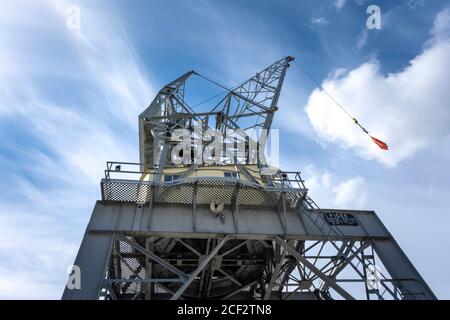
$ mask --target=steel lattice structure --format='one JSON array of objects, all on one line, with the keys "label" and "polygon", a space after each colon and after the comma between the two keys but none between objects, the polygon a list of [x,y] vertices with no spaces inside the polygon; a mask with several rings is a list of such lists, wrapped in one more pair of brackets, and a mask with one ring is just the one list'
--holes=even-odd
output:
[{"label": "steel lattice structure", "polygon": [[[286,57],[276,62],[241,84],[229,89],[215,82],[225,90],[224,97],[207,112],[195,112],[185,99],[185,83],[192,76],[206,77],[191,71],[165,86],[139,118],[140,136],[140,163],[108,162],[105,177],[101,182],[102,199],[97,202],[75,262],[81,271],[81,288],[65,289],[62,299],[253,299],[257,300],[278,299],[436,299],[433,293],[374,212],[319,208],[310,197],[299,172],[278,172],[272,175],[263,175],[260,170],[265,165],[258,156],[255,163],[222,164],[214,166],[191,165],[171,166],[168,155],[174,146],[169,138],[176,128],[192,128],[194,122],[201,122],[204,128],[214,128],[224,133],[231,129],[270,129],[286,71],[293,57]],[[217,214],[211,206],[219,198],[224,210]]]}]

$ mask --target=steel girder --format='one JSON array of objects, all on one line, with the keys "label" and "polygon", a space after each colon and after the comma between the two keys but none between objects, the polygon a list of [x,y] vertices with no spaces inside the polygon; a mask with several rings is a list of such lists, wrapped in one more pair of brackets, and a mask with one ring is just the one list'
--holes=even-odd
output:
[{"label": "steel girder", "polygon": [[[358,220],[359,226],[320,225],[330,210],[308,210],[286,211],[287,229],[283,229],[282,224],[276,211],[240,210],[238,222],[238,232],[234,231],[233,222],[226,213],[224,224],[212,214],[202,210],[202,225],[193,226],[191,210],[187,208],[150,207],[136,204],[99,203],[96,206],[75,263],[81,270],[81,289],[66,289],[62,299],[351,299],[355,298],[384,299],[435,299],[434,295],[374,213],[369,211],[346,211],[332,210],[333,213],[350,213]],[[162,215],[169,215],[168,219],[161,219]]]}]

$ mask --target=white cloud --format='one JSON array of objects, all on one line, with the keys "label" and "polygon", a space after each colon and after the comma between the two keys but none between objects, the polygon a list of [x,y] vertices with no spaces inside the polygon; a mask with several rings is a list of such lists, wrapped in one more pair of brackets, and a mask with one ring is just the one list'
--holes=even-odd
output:
[{"label": "white cloud", "polygon": [[408,0],[407,4],[410,9],[414,9],[416,8],[425,6],[427,2],[427,0]]},{"label": "white cloud", "polygon": [[[333,4],[334,4],[334,6],[338,11],[342,9],[349,1],[347,0],[335,0]],[[363,5],[366,0],[353,0],[352,2],[359,6]]]},{"label": "white cloud", "polygon": [[[135,129],[137,116],[148,103],[154,91],[149,84],[148,80],[142,72],[139,64],[139,60],[118,18],[114,16],[105,9],[101,10],[87,4],[80,7],[81,23],[81,30],[73,30],[65,29],[66,36],[70,38],[73,43],[81,61],[86,70],[85,75],[90,75],[90,79],[96,87],[105,103],[102,109],[106,107],[110,112],[109,116],[115,117],[119,113],[122,121],[126,120]],[[51,5],[55,8],[61,18],[61,24],[65,24],[67,17],[66,9],[72,4],[70,1],[50,0]]]},{"label": "white cloud", "polygon": [[356,46],[358,50],[362,49],[367,43],[368,39],[368,29],[366,28],[364,28],[360,33],[357,38],[357,44]]},{"label": "white cloud", "polygon": [[327,170],[319,170],[313,165],[307,165],[303,171],[303,177],[305,180],[306,186],[309,190],[309,194],[318,205],[323,208],[328,208],[335,207],[345,209],[363,209],[366,204],[368,195],[367,193],[366,182],[363,177],[352,177],[345,180],[338,179],[338,178]]},{"label": "white cloud", "polygon": [[336,205],[342,208],[356,207],[361,208],[366,204],[367,194],[365,190],[365,179],[361,177],[356,177],[345,181],[336,186],[331,189],[334,195],[334,201]]},{"label": "white cloud", "polygon": [[[65,8],[71,3],[59,1],[32,3],[28,1],[17,0],[13,3],[0,6],[0,41],[0,61],[7,58],[8,63],[0,63],[0,118],[15,123],[25,123],[30,133],[26,138],[35,140],[24,153],[30,161],[29,166],[9,170],[9,184],[0,187],[0,272],[0,298],[36,298],[59,299],[67,279],[66,268],[73,261],[90,213],[99,195],[99,183],[107,160],[128,161],[137,161],[137,143],[130,142],[130,137],[137,137],[137,116],[153,97],[154,92],[146,76],[142,73],[139,60],[116,18],[108,15],[107,11],[99,11],[88,2],[81,9],[82,20],[81,31],[71,31],[65,27],[66,13]],[[46,87],[48,79],[54,83],[59,77],[77,85],[65,87],[64,100],[53,101],[59,95],[50,87]],[[83,100],[71,100],[72,89],[82,93]],[[0,159],[12,168],[16,167],[12,157],[7,156]],[[49,56],[41,53],[47,50],[42,45],[58,50]],[[21,34],[16,40],[11,30]],[[34,176],[38,183],[30,181],[30,176]],[[39,149],[34,149],[35,144],[42,145]],[[19,205],[13,198],[21,199]],[[16,145],[19,150],[24,146]]]},{"label": "white cloud", "polygon": [[313,26],[317,25],[318,26],[326,26],[330,23],[329,22],[325,17],[312,17],[310,21]]},{"label": "white cloud", "polygon": [[317,89],[310,96],[305,110],[316,132],[323,141],[341,144],[345,148],[352,148],[362,157],[377,160],[389,167],[396,166],[399,162],[412,156],[417,152],[436,141],[440,141],[450,134],[450,111],[448,107],[448,83],[450,83],[450,39],[442,33],[448,24],[447,14],[442,13],[436,18],[433,39],[429,41],[421,54],[414,58],[404,70],[384,76],[379,69],[379,64],[376,60],[367,62],[343,76],[336,78],[330,77],[324,81],[323,86],[333,97],[347,108],[350,113],[357,117],[375,137],[387,142],[390,146],[390,150],[386,152],[381,150],[364,135],[340,109],[336,107],[324,93]]},{"label": "white cloud", "polygon": [[75,225],[69,223],[70,219],[64,223],[58,218],[50,216],[50,212],[43,210],[32,210],[32,208],[18,205],[6,206],[2,204],[0,208],[0,299],[52,299],[59,298],[63,289],[66,268],[70,265],[77,250],[77,243],[72,243],[74,231]]},{"label": "white cloud", "polygon": [[434,36],[435,39],[440,40],[444,40],[445,42],[445,39],[450,37],[450,8],[447,8],[439,12],[434,21],[432,32]]},{"label": "white cloud", "polygon": [[335,0],[334,4],[336,8],[337,9],[339,10],[343,8],[347,1],[348,0]]}]

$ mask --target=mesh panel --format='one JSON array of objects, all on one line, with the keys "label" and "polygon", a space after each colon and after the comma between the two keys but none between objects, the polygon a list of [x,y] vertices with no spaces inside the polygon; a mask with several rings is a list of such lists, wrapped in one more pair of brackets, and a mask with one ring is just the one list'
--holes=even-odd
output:
[{"label": "mesh panel", "polygon": [[218,199],[222,201],[227,205],[231,205],[233,200],[233,195],[235,191],[235,184],[228,182],[209,181],[205,181],[198,183],[197,188],[196,204],[204,204],[209,205],[213,200]]},{"label": "mesh panel", "polygon": [[139,282],[133,282],[119,281],[124,280],[145,279],[145,272],[143,268],[144,260],[130,245],[122,241],[115,241],[113,253],[110,266],[109,278],[116,280],[112,286],[114,288],[116,296],[132,298],[137,294],[141,294],[143,284]]},{"label": "mesh panel", "polygon": [[169,187],[155,186],[155,194],[154,199],[155,203],[160,203],[183,204],[192,204],[193,192],[194,189],[189,185],[177,185]]},{"label": "mesh panel", "polygon": [[[284,194],[286,208],[297,208],[305,196],[303,191],[294,189],[280,190],[274,190],[251,187],[234,182],[213,179],[201,181],[169,185],[154,185],[139,183],[138,181],[116,180],[103,180],[101,184],[102,192],[102,200],[106,201],[123,202],[143,203],[151,201],[152,197],[152,193],[154,193],[153,200],[155,204],[188,205],[192,205],[194,196],[194,189],[197,184],[197,189],[195,202],[200,205],[208,205],[215,199],[220,199],[227,205],[231,205],[236,198],[239,206],[254,208],[279,208],[282,204],[282,198]],[[237,186],[239,195],[235,198],[235,194]]]}]

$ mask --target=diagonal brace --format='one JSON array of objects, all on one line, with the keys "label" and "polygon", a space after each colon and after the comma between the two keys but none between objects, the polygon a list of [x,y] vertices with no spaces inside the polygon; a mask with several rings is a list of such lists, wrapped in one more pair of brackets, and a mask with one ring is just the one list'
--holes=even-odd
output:
[{"label": "diagonal brace", "polygon": [[230,237],[229,235],[226,235],[212,251],[203,259],[201,261],[196,269],[189,276],[189,277],[183,284],[176,292],[172,297],[171,300],[177,300],[183,293],[192,282],[199,273],[204,269],[214,256],[215,256],[225,243]]},{"label": "diagonal brace", "polygon": [[187,279],[188,275],[164,260],[153,253],[147,250],[134,241],[131,240],[121,235],[116,236],[122,241],[126,242],[136,250],[140,252],[152,260],[161,265],[170,271],[177,275],[182,279]]},{"label": "diagonal brace", "polygon": [[347,291],[337,284],[335,280],[329,277],[319,270],[315,265],[310,262],[298,252],[291,246],[280,238],[275,236],[276,243],[277,242],[294,257],[307,267],[309,269],[316,274],[319,278],[325,282],[325,284],[332,288],[339,294],[343,297],[348,300],[355,300]]}]

